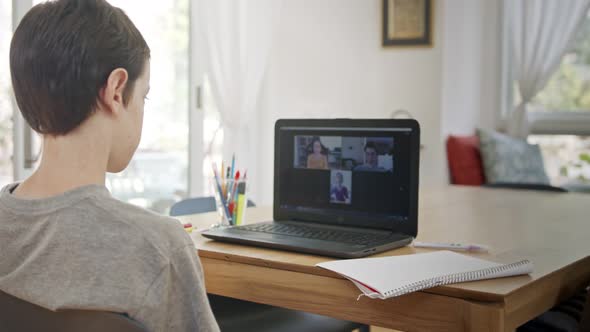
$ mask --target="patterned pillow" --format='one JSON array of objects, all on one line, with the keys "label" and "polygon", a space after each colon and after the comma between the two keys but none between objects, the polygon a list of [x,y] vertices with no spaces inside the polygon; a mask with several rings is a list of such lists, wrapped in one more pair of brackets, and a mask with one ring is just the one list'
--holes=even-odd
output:
[{"label": "patterned pillow", "polygon": [[497,132],[478,129],[477,132],[480,142],[480,149],[487,182],[491,184],[498,183],[544,184],[549,184],[549,180],[546,174],[541,153],[539,146],[528,144],[526,141],[501,134]]}]

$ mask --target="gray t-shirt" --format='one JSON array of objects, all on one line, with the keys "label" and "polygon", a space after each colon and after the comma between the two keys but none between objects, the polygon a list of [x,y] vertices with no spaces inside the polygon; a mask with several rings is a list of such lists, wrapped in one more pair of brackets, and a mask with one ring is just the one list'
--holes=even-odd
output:
[{"label": "gray t-shirt", "polygon": [[3,188],[0,194],[0,290],[27,301],[52,310],[77,309],[109,311],[127,314],[151,331],[218,331],[219,328],[211,311],[204,287],[203,271],[192,240],[176,220],[156,214],[114,199],[104,186],[94,185],[81,187],[50,198],[38,199],[20,199],[11,194],[18,184],[12,184]]}]

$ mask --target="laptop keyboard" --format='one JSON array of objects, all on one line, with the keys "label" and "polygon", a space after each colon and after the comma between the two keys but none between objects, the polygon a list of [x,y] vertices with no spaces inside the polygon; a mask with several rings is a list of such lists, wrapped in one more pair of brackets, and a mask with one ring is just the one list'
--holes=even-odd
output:
[{"label": "laptop keyboard", "polygon": [[388,235],[381,234],[361,233],[357,232],[340,230],[324,229],[302,225],[298,225],[274,223],[265,223],[263,224],[254,224],[241,226],[237,229],[249,231],[298,237],[312,239],[364,245],[380,241],[390,236]]}]

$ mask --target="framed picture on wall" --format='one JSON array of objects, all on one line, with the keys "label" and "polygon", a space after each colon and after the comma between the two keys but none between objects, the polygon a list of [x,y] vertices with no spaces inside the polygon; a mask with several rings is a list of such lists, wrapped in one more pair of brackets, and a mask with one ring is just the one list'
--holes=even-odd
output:
[{"label": "framed picture on wall", "polygon": [[383,0],[383,26],[382,30],[383,36],[383,46],[396,46],[400,47],[415,46],[432,46],[432,16],[433,12],[432,3],[433,0]]}]

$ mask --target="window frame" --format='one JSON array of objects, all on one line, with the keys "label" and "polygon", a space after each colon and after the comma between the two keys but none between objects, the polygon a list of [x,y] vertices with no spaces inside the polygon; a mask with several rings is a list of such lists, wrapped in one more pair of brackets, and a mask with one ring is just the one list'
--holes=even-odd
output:
[{"label": "window frame", "polygon": [[[33,171],[33,149],[34,133],[25,121],[18,108],[14,95],[12,95],[12,99],[13,143],[12,164],[13,162],[13,181],[20,181],[30,175]],[[16,29],[20,21],[32,6],[33,0],[12,0],[12,28],[13,34]]]}]

